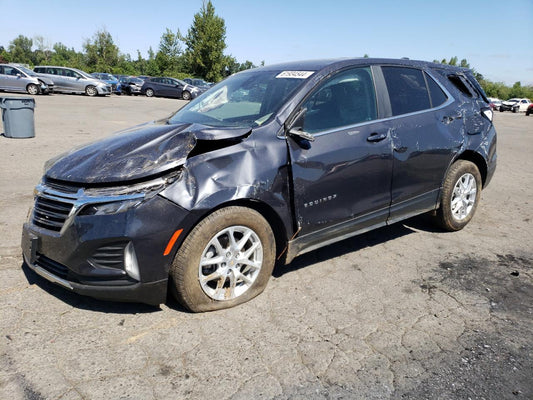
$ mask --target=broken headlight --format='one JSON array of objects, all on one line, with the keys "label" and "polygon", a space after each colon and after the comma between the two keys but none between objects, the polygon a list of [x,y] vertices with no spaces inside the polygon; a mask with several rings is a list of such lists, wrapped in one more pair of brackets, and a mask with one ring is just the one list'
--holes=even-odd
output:
[{"label": "broken headlight", "polygon": [[178,171],[173,173],[147,181],[126,185],[119,186],[90,188],[84,189],[84,197],[83,199],[85,204],[80,211],[78,215],[107,215],[125,212],[135,207],[144,201],[155,196],[170,184],[176,181],[180,175]]}]

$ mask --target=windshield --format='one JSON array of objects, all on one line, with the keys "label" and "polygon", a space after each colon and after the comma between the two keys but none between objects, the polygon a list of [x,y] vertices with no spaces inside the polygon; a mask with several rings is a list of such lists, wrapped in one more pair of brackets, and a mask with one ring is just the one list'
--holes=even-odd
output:
[{"label": "windshield", "polygon": [[95,77],[81,70],[76,69],[72,69],[76,72],[83,76],[83,77],[91,79],[95,79]]},{"label": "windshield", "polygon": [[25,67],[21,66],[17,66],[18,70],[19,69],[25,73],[30,76],[36,76],[36,74],[31,70]]},{"label": "windshield", "polygon": [[169,123],[197,123],[212,126],[256,127],[261,125],[271,117],[307,78],[314,73],[306,70],[304,74],[291,74],[286,71],[251,70],[231,76],[191,102],[170,118]]}]

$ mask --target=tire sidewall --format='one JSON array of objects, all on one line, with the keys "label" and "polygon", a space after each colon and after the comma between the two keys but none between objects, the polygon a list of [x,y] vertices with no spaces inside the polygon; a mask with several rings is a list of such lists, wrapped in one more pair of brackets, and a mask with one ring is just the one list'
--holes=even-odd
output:
[{"label": "tire sidewall", "polygon": [[[275,239],[272,231],[267,221],[257,211],[244,207],[228,207],[216,211],[200,222],[189,234],[178,251],[171,267],[171,276],[173,280],[176,292],[174,293],[180,303],[192,311],[209,311],[233,307],[239,304],[246,302],[255,297],[263,291],[269,281],[275,262]],[[261,269],[256,279],[251,287],[239,297],[230,300],[218,301],[211,298],[203,291],[199,281],[198,271],[201,257],[206,246],[216,234],[228,227],[237,225],[244,226],[254,231],[260,239],[263,250],[263,261]]]},{"label": "tire sidewall", "polygon": [[[482,182],[480,173],[476,165],[470,161],[462,160],[457,160],[450,168],[447,174],[444,182],[440,206],[438,215],[442,226],[445,230],[456,231],[463,229],[468,224],[475,214],[480,199],[482,188]],[[459,179],[467,173],[469,173],[474,176],[476,183],[476,196],[473,208],[468,216],[464,219],[459,221],[454,218],[451,209],[451,199],[456,185]]]},{"label": "tire sidewall", "polygon": [[[27,90],[28,94],[33,95],[37,95],[39,92],[39,87],[35,84],[30,84],[27,86]],[[34,93],[31,92],[33,91]]]},{"label": "tire sidewall", "polygon": [[87,86],[85,90],[85,92],[88,96],[93,97],[97,95],[97,91],[96,87],[92,86]]},{"label": "tire sidewall", "polygon": [[155,93],[154,93],[153,89],[150,88],[146,90],[145,93],[147,97],[153,97]]}]

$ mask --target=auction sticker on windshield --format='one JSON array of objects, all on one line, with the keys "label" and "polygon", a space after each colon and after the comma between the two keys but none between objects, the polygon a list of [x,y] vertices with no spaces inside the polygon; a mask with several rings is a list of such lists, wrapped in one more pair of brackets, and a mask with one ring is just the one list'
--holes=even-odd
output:
[{"label": "auction sticker on windshield", "polygon": [[276,78],[289,78],[306,79],[311,76],[314,72],[312,71],[283,71],[276,76]]}]

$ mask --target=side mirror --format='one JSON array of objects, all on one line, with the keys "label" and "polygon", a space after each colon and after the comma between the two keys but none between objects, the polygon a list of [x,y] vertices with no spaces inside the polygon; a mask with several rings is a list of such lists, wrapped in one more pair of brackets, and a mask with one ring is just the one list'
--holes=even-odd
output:
[{"label": "side mirror", "polygon": [[302,108],[297,112],[289,125],[288,134],[292,137],[305,140],[310,142],[315,141],[315,137],[309,133],[303,130],[304,125],[305,115],[307,111],[307,108]]},{"label": "side mirror", "polygon": [[22,75],[21,73],[17,73],[16,75],[19,79],[20,77],[21,79]]}]

